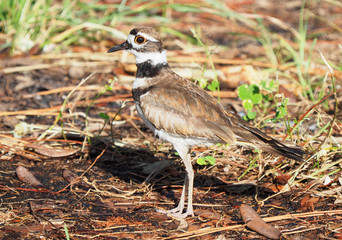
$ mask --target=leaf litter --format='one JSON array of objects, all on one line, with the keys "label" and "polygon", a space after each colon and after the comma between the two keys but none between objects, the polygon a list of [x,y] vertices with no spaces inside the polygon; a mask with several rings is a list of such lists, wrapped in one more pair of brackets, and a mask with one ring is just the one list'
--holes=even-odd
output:
[{"label": "leaf litter", "polygon": [[[73,239],[95,238],[100,239],[187,239],[191,238],[222,239],[245,239],[269,237],[278,237],[293,239],[304,238],[319,239],[342,238],[341,182],[342,154],[340,147],[342,130],[340,113],[334,111],[334,92],[325,92],[326,102],[312,102],[301,97],[302,86],[289,82],[289,78],[296,79],[299,68],[285,62],[276,64],[265,60],[266,53],[260,43],[250,38],[237,35],[261,36],[259,32],[250,26],[250,19],[262,17],[266,26],[281,29],[279,36],[286,38],[290,45],[296,45],[286,34],[297,34],[289,25],[295,26],[295,15],[300,15],[296,4],[284,3],[290,11],[286,11],[267,1],[250,4],[228,2],[234,11],[245,12],[246,19],[242,25],[210,13],[194,14],[181,14],[175,10],[170,14],[189,24],[173,23],[168,26],[192,38],[190,30],[193,22],[200,22],[203,36],[208,44],[230,46],[225,49],[219,48],[211,53],[222,87],[220,92],[211,92],[215,96],[220,96],[222,104],[227,108],[238,113],[244,110],[235,90],[241,83],[256,84],[259,78],[280,78],[280,90],[291,99],[291,116],[308,118],[301,123],[292,123],[292,138],[312,152],[312,157],[302,164],[239,147],[215,146],[209,149],[196,146],[192,151],[193,156],[213,156],[216,160],[215,165],[193,165],[196,169],[194,203],[196,216],[183,221],[158,213],[155,209],[171,209],[181,195],[184,170],[182,164],[170,145],[156,140],[135,113],[130,91],[134,73],[134,59],[129,55],[108,55],[96,52],[88,45],[86,54],[81,52],[63,54],[52,54],[25,56],[18,56],[10,61],[1,61],[0,90],[0,138],[1,206],[0,217],[2,230],[0,236],[5,239],[36,239],[37,233],[48,239],[65,238],[64,224]],[[163,33],[168,50],[170,65],[185,75],[196,71],[208,62],[205,53],[197,47],[189,47],[177,37]],[[314,28],[312,24],[309,30],[314,34],[324,30],[331,41],[319,39],[316,46],[322,51],[328,62],[338,64],[337,47],[341,37],[333,31],[332,25],[320,23]],[[287,135],[284,123],[269,123],[264,130],[280,140]],[[306,70],[309,75],[316,76],[311,80],[323,79],[327,73],[324,64],[315,63]],[[320,9],[331,14],[331,21],[338,25],[341,21],[334,17],[339,8],[326,2]],[[334,69],[334,75],[340,87],[342,74],[341,70]],[[123,24],[117,29],[127,34],[131,24]],[[100,45],[108,47],[113,40],[108,36]],[[95,72],[82,86],[77,87],[81,79]],[[269,74],[267,69],[277,68],[281,75]],[[320,129],[329,129],[328,123],[334,118],[335,113],[336,119],[329,132]],[[107,83],[112,87],[97,98]],[[17,125],[20,129],[16,138],[11,137]],[[227,29],[240,34],[232,36],[225,34]],[[338,88],[335,94],[339,100],[342,93]],[[232,76],[234,83],[224,85]],[[279,49],[278,55],[284,54],[285,49]],[[273,109],[265,109],[271,114],[275,114]],[[118,80],[108,83],[115,75]],[[279,231],[272,230],[269,224],[273,225]],[[255,9],[259,10],[260,15],[254,15]],[[258,209],[256,214],[249,206]],[[256,124],[260,124],[263,119],[257,119]],[[324,81],[331,83],[328,76]],[[121,109],[123,100],[126,106]],[[208,67],[208,76],[212,74]],[[275,231],[272,236],[266,234]]]}]

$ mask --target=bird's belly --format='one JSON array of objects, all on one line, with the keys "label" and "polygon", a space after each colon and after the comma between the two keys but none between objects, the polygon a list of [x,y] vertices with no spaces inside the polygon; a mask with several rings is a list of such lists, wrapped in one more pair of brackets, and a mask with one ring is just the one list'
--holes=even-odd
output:
[{"label": "bird's belly", "polygon": [[155,131],[155,135],[156,135],[161,139],[165,141],[167,141],[173,144],[173,145],[177,144],[181,144],[189,147],[191,146],[198,145],[202,145],[209,146],[219,142],[219,139],[212,139],[195,137],[180,135],[169,133],[163,130],[158,130],[157,128]]}]

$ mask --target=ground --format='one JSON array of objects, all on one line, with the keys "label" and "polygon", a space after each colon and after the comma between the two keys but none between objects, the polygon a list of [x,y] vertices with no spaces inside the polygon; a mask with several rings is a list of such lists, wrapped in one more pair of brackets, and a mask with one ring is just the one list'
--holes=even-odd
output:
[{"label": "ground", "polygon": [[[105,54],[109,48],[123,41],[120,37],[113,37],[107,32],[96,33],[66,47],[59,41],[60,53],[45,52],[38,44],[23,52],[9,47],[1,48],[0,73],[0,174],[1,180],[0,239],[114,239],[272,239],[272,225],[282,233],[273,239],[342,239],[342,180],[341,169],[342,115],[337,111],[341,107],[341,44],[342,34],[341,3],[332,1],[266,1],[224,2],[225,9],[200,1],[188,1],[183,5],[177,1],[164,5],[154,2],[149,11],[146,2],[135,4],[129,1],[125,4],[134,12],[113,28],[127,35],[134,24],[128,19],[139,19],[138,10],[168,19],[168,23],[144,16],[143,24],[158,28],[161,32],[170,65],[177,73],[200,84],[210,84],[205,89],[217,98],[226,109],[242,116],[246,114],[243,101],[238,95],[238,86],[245,83],[258,86],[264,99],[252,108],[258,114],[249,122],[275,138],[285,139],[303,147],[308,153],[304,161],[300,162],[240,146],[216,145],[210,147],[196,146],[191,151],[195,173],[194,207],[195,216],[180,220],[156,211],[175,207],[180,197],[185,173],[183,164],[171,145],[155,138],[136,113],[131,93],[135,70],[134,58],[126,53]],[[212,155],[216,164],[199,165],[196,159]],[[261,81],[277,83],[276,89],[268,91]],[[220,89],[210,89],[217,73]],[[105,2],[98,4],[114,10],[118,7]],[[259,222],[252,226],[244,221],[246,217]],[[281,109],[286,109],[286,116],[275,119]],[[302,31],[299,23],[301,18],[308,31]],[[260,216],[267,224],[256,220]],[[257,214],[250,211],[250,205]]]}]

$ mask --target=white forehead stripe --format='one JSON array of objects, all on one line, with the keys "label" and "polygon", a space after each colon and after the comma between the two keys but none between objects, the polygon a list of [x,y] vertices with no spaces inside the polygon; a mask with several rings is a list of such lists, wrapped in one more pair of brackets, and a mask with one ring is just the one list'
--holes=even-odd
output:
[{"label": "white forehead stripe", "polygon": [[136,49],[142,48],[141,47],[145,44],[136,44],[134,40],[135,40],[135,37],[139,35],[145,38],[146,38],[146,40],[153,42],[157,42],[159,41],[154,38],[144,33],[142,33],[138,32],[136,36],[135,36],[131,34],[128,35],[128,39],[127,39],[129,43],[133,46],[134,45]]},{"label": "white forehead stripe", "polygon": [[138,31],[137,36],[139,35],[142,36],[148,40],[149,41],[153,42],[157,42],[159,41],[154,38],[144,33],[139,32]]}]

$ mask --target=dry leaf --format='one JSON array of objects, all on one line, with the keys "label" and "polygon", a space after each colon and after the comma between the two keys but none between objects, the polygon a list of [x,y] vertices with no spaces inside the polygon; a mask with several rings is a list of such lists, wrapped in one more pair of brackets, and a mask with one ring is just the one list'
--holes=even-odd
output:
[{"label": "dry leaf", "polygon": [[288,174],[281,174],[277,176],[276,175],[275,181],[277,184],[284,185],[288,183],[288,180],[292,177]]},{"label": "dry leaf", "polygon": [[21,181],[31,185],[35,187],[41,187],[43,184],[26,168],[20,165],[16,168],[16,173],[18,177]]},{"label": "dry leaf", "polygon": [[314,207],[317,202],[318,202],[320,198],[318,197],[312,197],[309,195],[305,195],[301,201],[300,203],[301,207],[301,211],[302,210],[306,211],[305,210],[309,209],[313,211],[314,211]]},{"label": "dry leaf", "polygon": [[[73,182],[73,184],[82,186],[87,187],[89,187],[89,185],[85,183],[81,180],[77,174],[68,169],[65,169],[63,172],[63,178],[67,180],[69,183]],[[78,177],[79,179],[76,181],[75,181]]]},{"label": "dry leaf", "polygon": [[240,207],[240,212],[244,222],[246,223],[247,227],[262,235],[271,239],[279,239],[281,235],[281,232],[277,229],[263,221],[263,220],[252,207],[244,204],[243,203]]},{"label": "dry leaf", "polygon": [[78,149],[69,149],[53,148],[49,148],[41,145],[35,144],[27,144],[26,147],[33,148],[35,151],[36,152],[44,156],[52,157],[54,158],[71,156],[79,151]]}]

